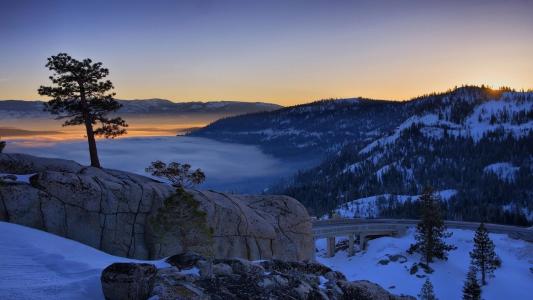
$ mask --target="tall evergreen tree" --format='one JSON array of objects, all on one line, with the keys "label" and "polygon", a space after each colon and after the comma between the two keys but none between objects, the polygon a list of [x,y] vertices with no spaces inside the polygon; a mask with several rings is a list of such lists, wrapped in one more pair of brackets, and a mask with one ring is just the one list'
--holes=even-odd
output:
[{"label": "tall evergreen tree", "polygon": [[[54,74],[49,77],[54,86],[41,86],[37,91],[41,95],[54,98],[45,104],[45,109],[51,113],[58,116],[57,119],[66,119],[63,126],[85,125],[90,154],[91,166],[101,168],[97,152],[95,137],[100,135],[106,138],[112,138],[126,133],[127,123],[120,117],[108,118],[107,113],[115,112],[122,106],[113,98],[115,93],[110,92],[113,88],[112,82],[104,79],[109,73],[108,68],[103,68],[101,62],[94,63],[88,58],[81,61],[74,59],[64,52],[49,58],[46,67]],[[94,126],[99,122],[101,126],[95,130]]]},{"label": "tall evergreen tree", "polygon": [[495,246],[493,242],[490,238],[487,230],[484,224],[485,223],[481,223],[476,231],[474,238],[474,249],[470,252],[470,256],[472,261],[472,265],[476,266],[481,274],[481,281],[483,285],[487,285],[486,279],[487,275],[493,274],[494,270],[500,266],[501,262],[495,252]]},{"label": "tall evergreen tree", "polygon": [[437,300],[437,298],[434,293],[434,289],[432,284],[431,283],[427,277],[426,280],[423,285],[421,290],[418,296],[420,300]]},{"label": "tall evergreen tree", "polygon": [[438,204],[431,188],[426,188],[422,195],[420,196],[419,201],[421,205],[421,219],[417,226],[415,238],[417,243],[411,245],[408,251],[410,253],[416,252],[420,253],[427,267],[433,260],[435,258],[447,260],[447,252],[456,248],[455,247],[444,242],[444,238],[451,237],[452,233],[447,232],[443,221],[439,212],[439,204]]},{"label": "tall evergreen tree", "polygon": [[469,271],[467,274],[467,278],[464,284],[463,291],[463,300],[480,300],[481,298],[481,288],[478,282],[477,275],[477,271],[475,267],[476,266],[470,266]]}]

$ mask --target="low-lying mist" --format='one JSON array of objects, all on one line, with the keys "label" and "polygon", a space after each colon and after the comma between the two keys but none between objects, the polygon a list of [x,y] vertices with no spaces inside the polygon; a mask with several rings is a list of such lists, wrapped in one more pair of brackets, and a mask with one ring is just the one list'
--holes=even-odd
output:
[{"label": "low-lying mist", "polygon": [[[274,182],[296,171],[297,166],[265,154],[258,148],[254,146],[218,142],[210,139],[176,136],[170,137],[134,137],[111,140],[98,140],[98,146],[101,163],[104,168],[124,170],[143,175],[148,175],[144,170],[151,162],[156,160],[181,162],[191,164],[193,168],[200,168],[205,172],[207,179],[199,188],[206,189],[215,189],[221,191],[245,193],[255,193],[260,192]],[[5,153],[25,153],[38,156],[50,157],[74,160],[85,165],[89,165],[89,157],[86,140],[74,140],[58,141],[34,138],[28,139],[23,138],[9,140]]]}]

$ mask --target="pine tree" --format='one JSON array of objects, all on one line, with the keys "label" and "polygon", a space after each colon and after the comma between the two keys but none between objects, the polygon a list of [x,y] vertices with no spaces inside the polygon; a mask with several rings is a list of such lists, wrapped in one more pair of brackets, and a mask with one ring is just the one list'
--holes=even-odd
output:
[{"label": "pine tree", "polygon": [[495,252],[495,246],[493,242],[490,238],[487,230],[484,224],[485,223],[481,223],[476,231],[474,239],[474,249],[470,252],[470,256],[472,261],[472,265],[476,266],[481,274],[481,281],[483,285],[487,285],[486,280],[487,275],[493,274],[494,270],[500,266],[501,262]]},{"label": "pine tree", "polygon": [[[109,73],[108,69],[102,67],[102,63],[92,63],[92,59],[85,59],[81,61],[74,59],[64,52],[49,58],[46,67],[54,73],[49,78],[55,86],[42,86],[37,90],[40,95],[54,98],[45,104],[45,109],[52,114],[57,115],[57,119],[67,119],[62,126],[85,125],[89,147],[91,166],[101,168],[97,152],[95,136],[101,135],[108,139],[127,133],[124,127],[128,126],[121,117],[108,118],[107,113],[115,112],[122,106],[113,98],[116,93],[110,93],[114,85],[108,80],[103,80]],[[93,128],[98,122],[102,124],[100,128]]]},{"label": "pine tree", "polygon": [[420,197],[419,201],[421,205],[422,214],[420,222],[417,224],[416,235],[415,234],[416,243],[411,245],[408,251],[410,253],[417,252],[421,254],[426,266],[433,261],[433,258],[447,260],[447,252],[456,248],[454,246],[446,244],[443,239],[449,237],[453,234],[448,232],[440,215],[438,204],[431,188],[427,188]]},{"label": "pine tree", "polygon": [[434,293],[434,289],[433,286],[429,280],[429,279],[426,278],[426,280],[422,287],[422,288],[418,296],[420,300],[437,300],[437,299]]},{"label": "pine tree", "polygon": [[464,285],[463,290],[463,300],[480,300],[481,298],[481,288],[478,282],[477,275],[477,271],[475,267],[474,266],[470,266],[469,272],[467,274],[467,278]]},{"label": "pine tree", "polygon": [[0,139],[0,153],[2,153],[6,145],[6,142],[5,141],[1,141],[1,137]]}]

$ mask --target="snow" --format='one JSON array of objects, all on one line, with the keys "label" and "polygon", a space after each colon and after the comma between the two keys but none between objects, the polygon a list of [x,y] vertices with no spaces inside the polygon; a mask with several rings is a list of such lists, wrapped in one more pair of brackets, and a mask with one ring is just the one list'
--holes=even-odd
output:
[{"label": "snow", "polygon": [[158,267],[166,267],[170,266],[163,260],[151,261],[145,261],[123,258],[110,255],[93,248],[77,242],[38,230],[10,223],[0,222],[0,299],[103,299],[100,281],[100,274],[103,269],[114,262],[146,262],[154,264]]},{"label": "snow", "polygon": [[[476,141],[478,141],[488,133],[500,130],[517,138],[522,137],[533,131],[533,121],[529,120],[521,123],[512,122],[513,117],[521,114],[526,115],[533,110],[533,93],[504,93],[500,99],[487,101],[476,106],[473,111],[462,124],[454,123],[440,118],[436,113],[429,113],[421,116],[417,115],[410,117],[397,127],[393,133],[376,140],[370,143],[358,152],[362,155],[366,154],[377,148],[395,143],[400,137],[402,132],[414,125],[420,125],[422,134],[428,138],[439,139],[444,136],[444,129],[447,130],[448,135],[462,137],[469,137]],[[491,125],[491,118],[496,118],[493,123]],[[444,112],[449,115],[449,110]]]},{"label": "snow", "polygon": [[386,165],[376,171],[376,176],[379,182],[383,182],[382,181],[383,176],[391,170],[391,165]]},{"label": "snow", "polygon": [[14,182],[27,183],[29,184],[30,182],[30,177],[34,175],[36,175],[36,173],[28,174],[16,174],[0,173],[0,179],[4,180],[5,181],[12,181],[8,178],[14,177],[15,178]]},{"label": "snow", "polygon": [[515,203],[511,203],[502,206],[503,211],[504,211],[517,214],[518,213],[522,213],[528,221],[533,221],[533,211],[526,207],[519,208]]},{"label": "snow", "polygon": [[394,197],[398,202],[402,203],[409,199],[415,200],[418,196],[382,194],[384,195],[379,195],[361,198],[342,204],[339,208],[334,211],[337,216],[347,218],[374,218],[379,216],[379,211],[378,204],[382,201],[384,202],[380,204],[386,205],[386,203]]},{"label": "snow", "polygon": [[[317,258],[319,262],[345,274],[349,280],[368,280],[379,284],[394,294],[406,294],[416,296],[425,280],[409,274],[409,269],[413,263],[418,262],[421,257],[417,254],[410,255],[405,252],[414,240],[414,232],[411,228],[404,237],[384,237],[368,241],[368,250],[356,253],[354,257],[348,257],[346,251],[338,252],[333,258],[325,258],[326,239],[317,240],[316,245],[318,250]],[[507,235],[499,234],[489,234],[494,243],[496,252],[502,260],[502,267],[496,270],[494,278],[489,278],[487,286],[483,287],[483,299],[490,300],[511,299],[516,300],[531,299],[530,291],[533,284],[533,274],[529,270],[533,263],[533,244],[524,241],[511,239]],[[473,247],[472,239],[475,232],[467,230],[449,229],[454,234],[447,242],[455,245],[459,248],[451,252],[447,261],[438,260],[430,266],[436,271],[428,276],[434,286],[438,299],[461,299],[463,283],[470,263],[469,252]],[[407,258],[407,262],[401,263],[401,259],[395,262],[391,261],[385,265],[378,263],[380,260],[387,259],[387,255],[397,255],[401,255]],[[416,274],[424,274],[422,270]]]},{"label": "snow", "polygon": [[363,162],[359,162],[351,164],[344,168],[345,169],[341,172],[344,174],[345,173],[354,173],[358,171],[362,168],[363,164]]},{"label": "snow", "polygon": [[206,107],[213,108],[221,108],[225,107],[230,103],[222,101],[220,102],[218,102],[206,103]]},{"label": "snow", "polygon": [[[413,201],[417,200],[420,195],[403,195],[383,194],[357,199],[343,204],[334,210],[335,215],[345,218],[374,218],[378,217],[380,213],[379,208],[380,205],[387,206],[390,201],[396,203],[403,203],[409,199]],[[457,190],[453,189],[446,189],[448,190],[437,191],[435,194],[440,197],[440,200],[447,201],[457,193]],[[327,218],[325,215],[323,218]]]},{"label": "snow", "polygon": [[504,181],[514,181],[516,173],[518,172],[519,168],[512,165],[511,163],[507,162],[500,162],[498,163],[494,163],[489,165],[484,168],[484,172],[487,173],[492,173],[496,175],[500,179]]},{"label": "snow", "polygon": [[[470,135],[476,140],[479,140],[485,133],[501,129],[510,133],[516,137],[522,136],[533,130],[533,121],[531,121],[519,124],[513,124],[508,120],[502,120],[499,116],[505,113],[510,117],[521,112],[528,112],[533,110],[533,98],[532,94],[524,94],[525,101],[517,101],[514,97],[514,93],[505,93],[500,100],[496,100],[488,101],[476,107],[465,123],[469,130]],[[493,124],[490,124],[490,120],[493,115],[497,117],[497,122]]]},{"label": "snow", "polygon": [[[369,144],[367,146],[360,150],[359,154],[366,154],[372,151],[374,148],[392,144],[398,140],[402,132],[407,129],[414,125],[418,124],[422,125],[426,127],[436,127],[438,126],[448,128],[457,128],[458,125],[450,122],[439,119],[438,115],[434,114],[428,114],[421,116],[413,116],[409,118],[396,128],[393,134],[384,137],[376,140]],[[433,137],[438,139],[439,135]]]},{"label": "snow", "polygon": [[441,200],[447,201],[452,197],[456,195],[458,191],[454,189],[446,189],[448,190],[444,190],[437,192],[438,196],[442,199]]},{"label": "snow", "polygon": [[310,137],[320,138],[324,133],[302,130],[291,127],[284,129],[276,129],[268,128],[260,130],[252,131],[245,131],[231,132],[231,134],[248,135],[263,135],[262,141],[267,141],[281,137],[287,136]]}]

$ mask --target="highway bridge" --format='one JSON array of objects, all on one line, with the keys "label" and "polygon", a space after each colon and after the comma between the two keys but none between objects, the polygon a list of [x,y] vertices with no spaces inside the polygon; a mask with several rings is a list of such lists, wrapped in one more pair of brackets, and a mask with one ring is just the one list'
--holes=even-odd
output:
[{"label": "highway bridge", "polygon": [[[327,238],[327,253],[330,257],[334,255],[335,241],[335,237],[348,237],[348,251],[349,255],[354,255],[354,243],[357,240],[361,249],[365,249],[368,238],[382,236],[399,236],[404,234],[408,228],[416,226],[419,220],[409,219],[333,219],[329,220],[317,220],[313,221],[313,231],[315,239]],[[529,242],[533,242],[533,228],[529,228],[505,225],[484,223],[489,232],[507,234],[511,237],[517,239],[521,239]],[[445,221],[445,225],[449,228],[475,230],[479,227],[479,222]]]}]

